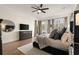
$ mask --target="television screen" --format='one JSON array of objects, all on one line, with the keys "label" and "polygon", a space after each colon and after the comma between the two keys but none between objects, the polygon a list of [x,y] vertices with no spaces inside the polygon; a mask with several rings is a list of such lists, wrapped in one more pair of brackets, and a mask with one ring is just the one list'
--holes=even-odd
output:
[{"label": "television screen", "polygon": [[25,24],[20,24],[20,30],[29,30],[29,25]]}]

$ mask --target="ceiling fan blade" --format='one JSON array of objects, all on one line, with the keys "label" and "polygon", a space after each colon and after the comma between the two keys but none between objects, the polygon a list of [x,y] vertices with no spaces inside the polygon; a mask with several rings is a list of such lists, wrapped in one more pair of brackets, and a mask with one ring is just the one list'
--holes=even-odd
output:
[{"label": "ceiling fan blade", "polygon": [[32,7],[32,8],[37,9],[36,7]]},{"label": "ceiling fan blade", "polygon": [[48,10],[50,8],[42,8],[44,9],[40,9],[43,10]]},{"label": "ceiling fan blade", "polygon": [[37,10],[33,10],[35,11],[31,11],[34,12],[39,11]]},{"label": "ceiling fan blade", "polygon": [[45,11],[41,10],[43,13],[47,13]]},{"label": "ceiling fan blade", "polygon": [[43,5],[44,4],[40,4],[41,9]]}]

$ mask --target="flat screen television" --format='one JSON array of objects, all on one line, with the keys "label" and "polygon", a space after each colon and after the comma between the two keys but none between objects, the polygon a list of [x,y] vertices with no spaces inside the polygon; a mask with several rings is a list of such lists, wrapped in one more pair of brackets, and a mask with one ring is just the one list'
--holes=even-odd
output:
[{"label": "flat screen television", "polygon": [[20,30],[29,30],[29,25],[27,24],[20,24]]}]

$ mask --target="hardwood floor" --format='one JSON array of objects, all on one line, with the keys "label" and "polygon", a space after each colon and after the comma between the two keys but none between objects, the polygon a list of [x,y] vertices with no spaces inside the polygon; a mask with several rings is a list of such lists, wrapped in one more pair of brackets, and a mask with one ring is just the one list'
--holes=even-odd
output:
[{"label": "hardwood floor", "polygon": [[17,49],[17,48],[26,44],[28,44],[32,42],[32,37],[31,39],[27,39],[19,41],[12,42],[5,44],[3,44],[3,55],[23,55],[23,53],[22,53],[18,50]]}]

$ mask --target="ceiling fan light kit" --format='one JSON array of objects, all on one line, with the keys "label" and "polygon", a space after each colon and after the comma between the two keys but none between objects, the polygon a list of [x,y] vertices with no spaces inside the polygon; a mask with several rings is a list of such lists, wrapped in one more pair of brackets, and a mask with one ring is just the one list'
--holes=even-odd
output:
[{"label": "ceiling fan light kit", "polygon": [[38,10],[37,12],[40,13],[42,11]]},{"label": "ceiling fan light kit", "polygon": [[43,4],[39,4],[41,5],[37,7],[31,7],[36,10],[31,11],[33,12],[37,12],[37,14],[42,13],[40,12],[45,13],[47,13],[44,11],[50,9],[48,8],[43,8]]}]

